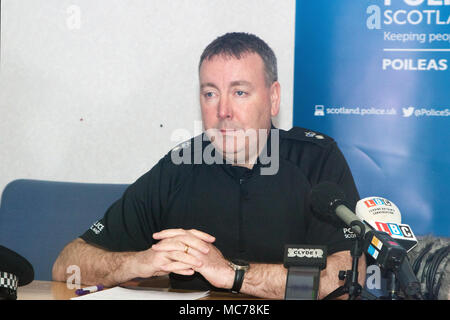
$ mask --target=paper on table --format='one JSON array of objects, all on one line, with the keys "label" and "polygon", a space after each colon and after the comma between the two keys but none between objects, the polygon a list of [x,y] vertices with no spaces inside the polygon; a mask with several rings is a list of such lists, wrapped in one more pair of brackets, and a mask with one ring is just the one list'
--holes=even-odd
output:
[{"label": "paper on table", "polygon": [[192,300],[199,299],[208,295],[210,291],[188,293],[168,292],[164,291],[148,290],[138,290],[128,289],[120,287],[115,287],[113,288],[104,290],[73,298],[70,300]]}]

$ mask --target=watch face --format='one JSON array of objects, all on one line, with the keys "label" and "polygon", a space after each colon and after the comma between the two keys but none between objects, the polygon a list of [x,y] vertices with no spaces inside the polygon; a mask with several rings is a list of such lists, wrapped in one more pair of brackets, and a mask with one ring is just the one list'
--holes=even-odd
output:
[{"label": "watch face", "polygon": [[232,259],[234,260],[231,260],[231,263],[237,267],[249,268],[247,267],[249,267],[249,263],[243,260],[236,259]]}]

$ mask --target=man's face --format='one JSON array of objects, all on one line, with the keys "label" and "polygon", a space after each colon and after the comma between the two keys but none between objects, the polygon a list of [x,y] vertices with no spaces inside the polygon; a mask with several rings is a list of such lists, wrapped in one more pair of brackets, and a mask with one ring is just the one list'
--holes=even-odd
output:
[{"label": "man's face", "polygon": [[212,140],[215,147],[228,158],[233,155],[245,153],[245,159],[253,156],[249,151],[249,139],[242,139],[243,135],[253,130],[264,129],[268,130],[271,126],[271,117],[276,116],[279,110],[280,96],[280,87],[278,82],[274,82],[271,86],[267,86],[265,75],[263,59],[257,54],[249,53],[239,59],[221,55],[215,56],[208,60],[204,60],[200,68],[200,100],[203,124],[205,130],[215,129],[222,138],[222,143],[216,143],[221,139]]}]

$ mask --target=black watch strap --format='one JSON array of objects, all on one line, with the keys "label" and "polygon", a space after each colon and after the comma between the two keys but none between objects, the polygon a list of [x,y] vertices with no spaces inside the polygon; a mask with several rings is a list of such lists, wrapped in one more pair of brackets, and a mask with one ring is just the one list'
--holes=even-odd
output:
[{"label": "black watch strap", "polygon": [[241,270],[237,269],[239,270],[235,270],[235,276],[233,285],[231,289],[232,292],[235,293],[239,293],[243,283],[245,272],[246,271],[241,269]]}]

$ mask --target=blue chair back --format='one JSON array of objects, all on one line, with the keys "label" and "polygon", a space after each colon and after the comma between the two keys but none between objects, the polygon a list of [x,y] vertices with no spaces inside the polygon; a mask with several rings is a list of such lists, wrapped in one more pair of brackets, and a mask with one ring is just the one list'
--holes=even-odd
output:
[{"label": "blue chair back", "polygon": [[35,273],[35,280],[51,280],[53,263],[65,245],[82,234],[97,220],[101,218],[112,203],[120,198],[128,185],[124,184],[100,184],[57,182],[21,179],[10,182],[3,190],[0,207],[0,244],[18,253],[27,259],[33,266]]}]

